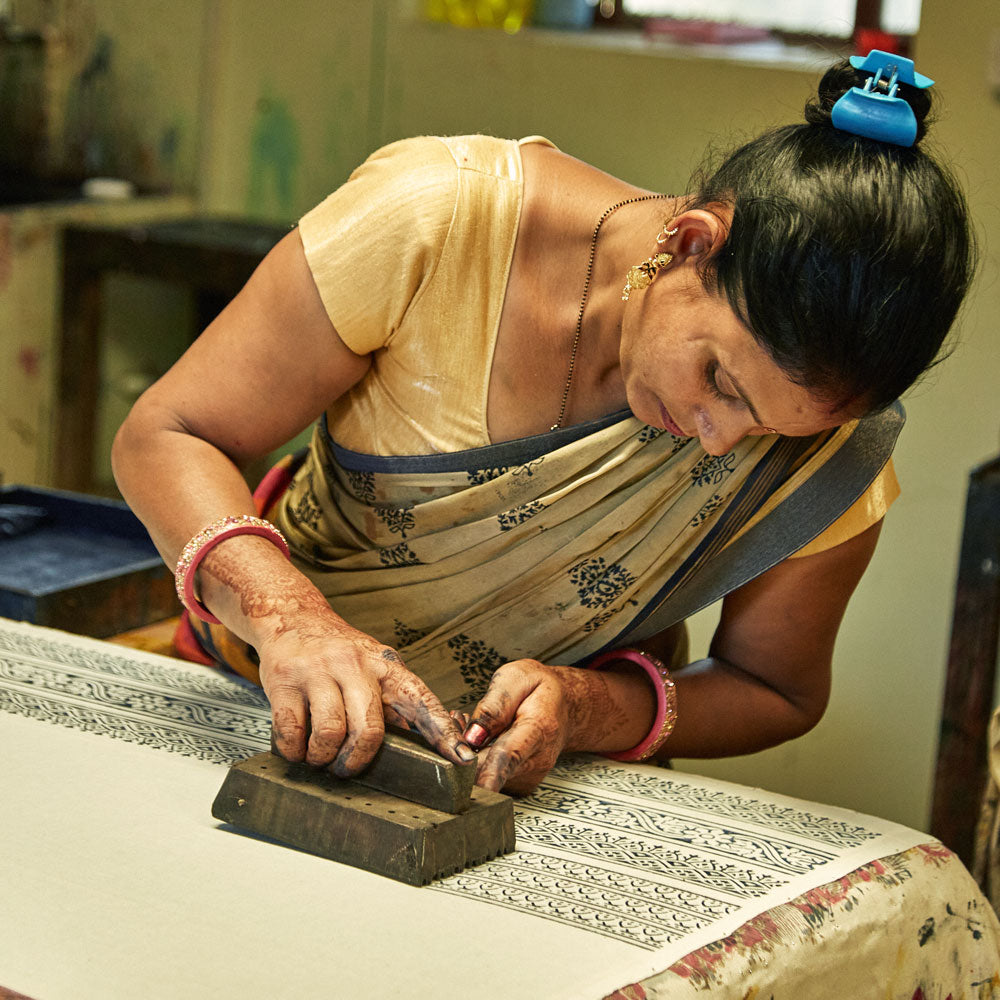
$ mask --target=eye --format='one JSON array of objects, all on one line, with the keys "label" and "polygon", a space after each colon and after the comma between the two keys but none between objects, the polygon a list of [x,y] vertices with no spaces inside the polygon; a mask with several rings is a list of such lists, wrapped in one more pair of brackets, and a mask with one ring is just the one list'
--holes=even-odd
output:
[{"label": "eye", "polygon": [[742,402],[739,396],[729,393],[722,389],[719,383],[720,364],[716,361],[711,359],[706,366],[704,372],[704,383],[706,388],[718,399],[729,402]]}]

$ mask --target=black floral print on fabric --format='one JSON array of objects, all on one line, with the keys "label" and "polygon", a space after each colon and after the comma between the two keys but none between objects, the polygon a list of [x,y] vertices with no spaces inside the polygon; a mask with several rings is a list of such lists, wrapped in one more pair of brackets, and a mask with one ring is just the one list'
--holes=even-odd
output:
[{"label": "black floral print on fabric", "polygon": [[396,545],[384,548],[378,549],[379,560],[384,567],[398,567],[412,565],[419,565],[421,561],[413,552],[404,540]]},{"label": "black floral print on fabric", "polygon": [[415,517],[411,507],[402,506],[376,505],[374,509],[375,514],[391,533],[400,534],[405,540],[407,531],[415,528]]},{"label": "black floral print on fabric", "polygon": [[409,646],[423,638],[427,635],[429,630],[425,630],[409,627],[398,618],[394,618],[393,623],[393,629],[397,645],[401,647]]},{"label": "black floral print on fabric", "polygon": [[736,454],[732,452],[722,456],[705,455],[691,470],[691,479],[695,486],[717,486],[734,471],[736,460]]},{"label": "black floral print on fabric", "polygon": [[492,467],[475,470],[467,473],[468,480],[470,485],[482,485],[505,475],[508,471],[508,467]]},{"label": "black floral print on fabric", "polygon": [[591,608],[606,608],[636,582],[631,573],[618,563],[607,564],[603,557],[596,557],[577,564],[569,572],[571,582],[576,588],[582,605]]},{"label": "black floral print on fabric", "polygon": [[532,501],[501,513],[496,517],[501,531],[508,531],[518,526],[531,518],[544,509],[544,504],[539,501]]},{"label": "black floral print on fabric", "polygon": [[372,504],[376,501],[375,474],[372,472],[367,472],[345,469],[344,475],[350,486],[351,491],[356,499],[361,502]]},{"label": "black floral print on fabric", "polygon": [[313,530],[317,530],[322,518],[322,511],[314,487],[313,475],[310,471],[301,488],[300,495],[292,499],[290,510],[292,517],[299,523],[307,526]]},{"label": "black floral print on fabric", "polygon": [[447,644],[463,678],[477,698],[485,694],[494,672],[507,661],[501,653],[481,640],[476,640],[465,634],[460,633],[448,640]]}]

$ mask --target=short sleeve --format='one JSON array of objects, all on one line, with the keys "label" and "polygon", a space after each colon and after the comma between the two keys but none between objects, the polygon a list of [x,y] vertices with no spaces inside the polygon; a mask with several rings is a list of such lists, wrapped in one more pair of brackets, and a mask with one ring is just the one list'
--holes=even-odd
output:
[{"label": "short sleeve", "polygon": [[345,345],[362,356],[385,346],[432,277],[453,220],[458,185],[457,168],[448,146],[437,138],[424,137],[396,142],[377,151],[355,170],[347,182],[299,220],[299,228],[306,259],[327,314]]},{"label": "short sleeve", "polygon": [[791,558],[797,558],[825,551],[861,533],[882,519],[901,493],[891,458],[862,496],[835,521],[811,542],[793,554]]}]

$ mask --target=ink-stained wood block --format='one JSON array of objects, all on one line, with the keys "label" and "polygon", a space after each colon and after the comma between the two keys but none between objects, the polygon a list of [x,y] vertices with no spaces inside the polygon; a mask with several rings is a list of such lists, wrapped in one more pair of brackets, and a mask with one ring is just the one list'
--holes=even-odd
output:
[{"label": "ink-stained wood block", "polygon": [[[459,813],[469,805],[475,779],[475,763],[456,764],[442,757],[419,738],[395,727],[386,729],[381,747],[365,770],[353,779],[362,785],[438,810],[450,813]],[[278,751],[272,734],[271,752],[277,755]]]},{"label": "ink-stained wood block", "polygon": [[475,762],[460,765],[443,758],[428,746],[403,733],[385,732],[382,746],[366,769],[356,780],[368,787],[444,812],[456,814],[468,808],[474,787],[476,767]]},{"label": "ink-stained wood block", "polygon": [[456,815],[408,801],[350,779],[339,779],[326,770],[289,762],[267,751],[232,766],[213,804],[212,815],[221,821],[317,855],[418,886],[514,850],[513,803],[507,796],[473,787],[469,804]]},{"label": "ink-stained wood block", "polygon": [[66,491],[12,485],[0,487],[0,516],[7,507],[21,516],[0,517],[0,521],[10,532],[0,536],[0,616],[94,637],[102,638],[175,615],[179,609],[170,570],[165,566],[143,525],[123,502]]}]

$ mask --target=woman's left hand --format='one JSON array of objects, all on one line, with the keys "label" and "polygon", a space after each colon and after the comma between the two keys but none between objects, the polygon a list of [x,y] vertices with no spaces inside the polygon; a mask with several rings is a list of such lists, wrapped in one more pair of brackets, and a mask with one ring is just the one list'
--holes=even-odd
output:
[{"label": "woman's left hand", "polygon": [[609,696],[605,677],[600,673],[572,667],[546,665],[530,658],[506,663],[496,671],[487,692],[472,715],[472,721],[463,735],[467,743],[480,749],[476,782],[484,788],[518,794],[528,794],[536,788],[564,750],[599,749],[609,734],[622,724],[624,714]]}]

